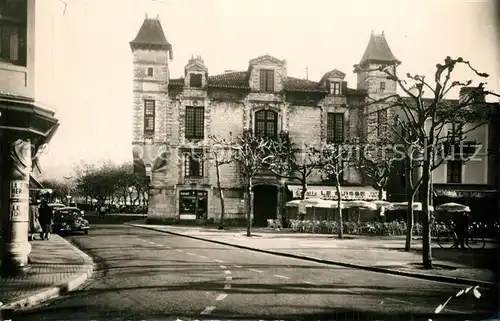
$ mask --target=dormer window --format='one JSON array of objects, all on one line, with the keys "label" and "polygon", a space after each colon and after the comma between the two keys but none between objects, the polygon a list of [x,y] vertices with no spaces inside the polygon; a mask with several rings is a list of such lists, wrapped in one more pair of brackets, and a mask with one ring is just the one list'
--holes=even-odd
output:
[{"label": "dormer window", "polygon": [[274,92],[274,70],[270,70],[262,69],[260,71],[260,91],[269,92]]},{"label": "dormer window", "polygon": [[202,75],[200,74],[191,74],[190,77],[190,81],[189,86],[192,87],[201,88],[202,86]]},{"label": "dormer window", "polygon": [[330,93],[333,95],[341,95],[341,82],[332,82],[330,88]]},{"label": "dormer window", "polygon": [[148,67],[147,70],[147,76],[149,77],[153,77],[153,67]]}]

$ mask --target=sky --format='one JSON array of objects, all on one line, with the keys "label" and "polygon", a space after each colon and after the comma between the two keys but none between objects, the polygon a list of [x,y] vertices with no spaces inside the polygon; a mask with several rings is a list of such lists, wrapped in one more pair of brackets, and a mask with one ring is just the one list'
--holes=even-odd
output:
[{"label": "sky", "polygon": [[[324,73],[336,68],[344,72],[350,87],[355,88],[354,64],[358,63],[366,47],[372,30],[379,34],[382,30],[394,54],[402,63],[398,72],[418,73],[432,77],[436,63],[443,61],[446,56],[461,57],[471,61],[476,68],[489,74],[488,88],[500,93],[499,36],[493,0],[349,0],[294,0],[59,0],[67,4],[60,25],[60,36],[56,44],[65,54],[56,67],[60,72],[58,98],[52,107],[61,125],[41,159],[45,178],[59,178],[72,175],[74,167],[81,162],[92,163],[109,160],[118,164],[132,160],[132,56],[129,43],[136,35],[146,15],[153,17],[159,16],[168,41],[172,44],[174,57],[170,64],[171,78],[180,78],[183,74],[183,69],[192,55],[201,55],[211,75],[222,73],[226,70],[247,70],[249,59],[268,54],[287,61],[288,76],[306,78],[306,67],[309,79],[318,81]],[[456,70],[461,79],[469,79],[471,75],[463,70]]]}]

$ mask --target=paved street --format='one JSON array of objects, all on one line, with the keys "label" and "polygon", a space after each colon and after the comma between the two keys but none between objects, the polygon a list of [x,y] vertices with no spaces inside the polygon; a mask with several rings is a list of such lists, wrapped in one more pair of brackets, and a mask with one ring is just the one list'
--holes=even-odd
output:
[{"label": "paved street", "polygon": [[[465,287],[404,277],[320,264],[259,253],[122,225],[96,225],[89,235],[77,235],[68,237],[85,251],[93,256],[99,266],[90,283],[83,289],[48,303],[36,309],[14,316],[12,320],[78,320],[122,318],[132,320],[170,317],[219,319],[224,318],[286,318],[371,319],[390,319],[397,316],[407,320],[410,312],[413,319],[427,319],[439,305]],[[441,313],[445,319],[464,318],[468,314],[477,318],[479,314],[486,313],[492,304],[493,292],[480,288],[481,299],[476,299],[471,291],[457,298],[452,299]]]}]

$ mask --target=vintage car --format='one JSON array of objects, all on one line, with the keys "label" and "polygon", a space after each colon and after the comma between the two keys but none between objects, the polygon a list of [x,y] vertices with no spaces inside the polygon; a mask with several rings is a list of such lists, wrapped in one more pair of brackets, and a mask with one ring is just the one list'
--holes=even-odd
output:
[{"label": "vintage car", "polygon": [[84,219],[84,212],[76,207],[60,207],[58,208],[54,208],[54,223],[53,228],[54,232],[69,232],[82,231],[87,234],[90,227],[88,220]]}]

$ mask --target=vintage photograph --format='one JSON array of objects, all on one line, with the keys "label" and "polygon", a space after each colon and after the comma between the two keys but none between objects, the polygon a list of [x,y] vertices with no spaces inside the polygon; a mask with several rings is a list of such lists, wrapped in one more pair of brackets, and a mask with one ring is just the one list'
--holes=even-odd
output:
[{"label": "vintage photograph", "polygon": [[500,5],[495,0],[296,0],[0,0],[0,320],[428,320],[499,320],[498,252],[500,198]]}]

